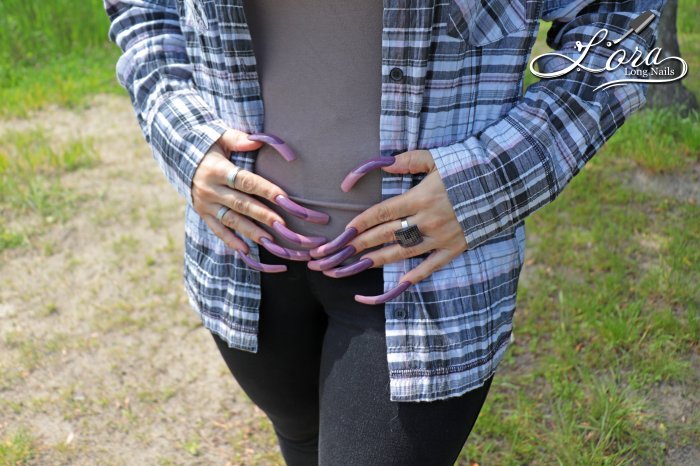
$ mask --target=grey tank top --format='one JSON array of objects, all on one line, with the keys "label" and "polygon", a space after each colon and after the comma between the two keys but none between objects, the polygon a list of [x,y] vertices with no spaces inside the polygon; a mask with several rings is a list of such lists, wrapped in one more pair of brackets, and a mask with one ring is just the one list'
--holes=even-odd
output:
[{"label": "grey tank top", "polygon": [[[289,164],[266,144],[259,151],[254,171],[287,191],[293,200],[305,206],[328,213],[332,220],[326,225],[313,224],[289,215],[279,207],[273,207],[285,220],[288,227],[302,234],[326,236],[329,240],[340,234],[351,219],[372,205],[381,201],[381,170],[375,170],[364,176],[348,194],[340,191],[340,184],[346,174],[362,161],[379,155],[379,130],[381,87],[381,40],[383,5],[381,0],[350,1],[346,0],[245,0],[244,11],[250,31],[260,82],[265,115],[264,130],[285,140],[299,157]],[[270,228],[263,226],[279,245],[300,249],[279,236]]]}]

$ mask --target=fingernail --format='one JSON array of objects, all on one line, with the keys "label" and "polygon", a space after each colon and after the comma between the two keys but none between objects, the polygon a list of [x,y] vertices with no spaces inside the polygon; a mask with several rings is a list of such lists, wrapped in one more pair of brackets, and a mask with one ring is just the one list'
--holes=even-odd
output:
[{"label": "fingernail", "polygon": [[288,241],[289,241],[304,247],[314,248],[326,243],[327,239],[326,237],[318,236],[306,236],[295,232],[291,230],[283,224],[278,221],[274,221],[272,227],[275,231]]},{"label": "fingernail", "polygon": [[269,145],[275,149],[283,158],[289,162],[293,161],[297,158],[289,146],[280,138],[271,134],[267,133],[256,133],[248,135],[248,139],[252,141],[258,141],[263,142]]},{"label": "fingernail", "polygon": [[296,261],[308,261],[312,259],[307,251],[299,251],[285,248],[276,244],[265,237],[262,237],[260,240],[261,245],[272,254],[282,258],[291,260]]},{"label": "fingernail", "polygon": [[411,286],[411,283],[407,281],[404,281],[392,289],[385,293],[380,295],[374,296],[355,295],[355,300],[363,304],[372,305],[382,304],[387,302],[395,298],[405,291],[409,287]]},{"label": "fingernail", "polygon": [[312,270],[318,271],[322,271],[327,270],[336,266],[357,252],[354,246],[351,245],[328,257],[322,259],[309,261],[308,264],[308,268]]},{"label": "fingernail", "polygon": [[278,273],[287,271],[286,265],[278,264],[263,264],[251,258],[246,254],[238,249],[237,251],[239,256],[247,265],[253,269],[261,272],[270,273]]},{"label": "fingernail", "polygon": [[379,156],[365,161],[346,175],[344,179],[341,183],[341,190],[344,192],[348,192],[365,174],[374,169],[391,165],[395,162],[395,158],[390,156]]},{"label": "fingernail", "polygon": [[313,223],[322,224],[327,224],[331,218],[328,215],[322,212],[306,208],[302,206],[282,195],[278,195],[275,200],[284,210],[297,217]]},{"label": "fingernail", "polygon": [[357,236],[358,231],[355,227],[350,227],[333,240],[310,251],[310,255],[315,258],[321,258],[334,253],[340,249]]},{"label": "fingernail", "polygon": [[327,270],[323,271],[324,275],[328,276],[332,278],[341,278],[353,275],[361,272],[369,268],[373,265],[372,259],[368,258],[364,258],[354,263],[341,267]]}]

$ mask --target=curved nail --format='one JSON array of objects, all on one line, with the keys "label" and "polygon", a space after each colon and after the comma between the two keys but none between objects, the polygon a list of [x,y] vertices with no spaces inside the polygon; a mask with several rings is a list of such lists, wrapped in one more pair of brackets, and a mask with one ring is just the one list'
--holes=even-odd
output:
[{"label": "curved nail", "polygon": [[333,255],[321,259],[309,261],[307,265],[309,269],[317,271],[324,271],[332,268],[336,266],[357,252],[354,246],[348,246]]},{"label": "curved nail", "polygon": [[304,247],[314,248],[323,244],[327,241],[327,238],[320,236],[306,236],[295,232],[291,230],[283,224],[277,221],[273,222],[272,228],[286,240]]},{"label": "curved nail", "polygon": [[253,269],[261,272],[270,273],[278,273],[287,271],[287,266],[280,264],[263,264],[251,258],[246,254],[242,251],[238,250],[237,251],[240,257],[247,265]]},{"label": "curved nail", "polygon": [[327,270],[323,271],[324,275],[328,276],[332,278],[341,278],[353,275],[361,272],[373,266],[373,260],[369,258],[365,258],[358,261],[348,265],[341,267]]},{"label": "curved nail", "polygon": [[355,300],[363,304],[372,305],[382,304],[387,302],[395,298],[405,291],[409,287],[413,284],[410,283],[412,282],[404,281],[392,289],[385,293],[380,295],[374,296],[355,295]]},{"label": "curved nail", "polygon": [[311,257],[307,251],[299,251],[285,248],[276,244],[267,238],[263,236],[260,240],[261,245],[267,250],[274,255],[286,259],[296,261],[307,261],[311,260]]},{"label": "curved nail", "polygon": [[297,158],[296,156],[289,146],[280,138],[271,134],[265,133],[255,133],[248,135],[248,140],[263,142],[273,147],[286,161],[291,162]]},{"label": "curved nail", "polygon": [[372,158],[365,161],[346,175],[341,184],[341,190],[344,192],[348,192],[365,174],[374,169],[391,165],[395,162],[395,158],[390,156],[381,156]]},{"label": "curved nail", "polygon": [[303,207],[290,199],[282,195],[278,195],[275,200],[278,205],[291,214],[297,217],[313,223],[322,224],[326,224],[329,222],[330,218],[328,214]]},{"label": "curved nail", "polygon": [[329,242],[313,249],[309,251],[311,256],[315,258],[321,258],[334,253],[340,249],[357,236],[358,232],[356,228],[350,227],[337,237]]}]

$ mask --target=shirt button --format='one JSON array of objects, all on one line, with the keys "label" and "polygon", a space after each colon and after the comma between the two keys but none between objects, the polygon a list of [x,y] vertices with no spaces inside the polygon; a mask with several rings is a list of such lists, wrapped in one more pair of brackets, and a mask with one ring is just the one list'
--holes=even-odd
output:
[{"label": "shirt button", "polygon": [[402,80],[404,76],[404,74],[401,68],[396,67],[390,70],[389,76],[393,81],[398,82]]},{"label": "shirt button", "polygon": [[394,316],[397,319],[405,319],[407,314],[405,309],[400,308],[396,310],[395,309]]}]

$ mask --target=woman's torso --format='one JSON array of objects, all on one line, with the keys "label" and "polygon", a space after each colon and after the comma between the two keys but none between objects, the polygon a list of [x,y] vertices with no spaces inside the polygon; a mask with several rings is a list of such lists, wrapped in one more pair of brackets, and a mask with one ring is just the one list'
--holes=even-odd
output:
[{"label": "woman's torso", "polygon": [[[290,2],[271,0],[245,0],[244,8],[253,44],[264,107],[264,131],[280,137],[290,145],[298,157],[293,163],[286,162],[268,145],[261,147],[256,162],[256,172],[284,189],[292,199],[305,206],[328,213],[332,220],[326,225],[313,224],[289,215],[278,207],[274,208],[294,231],[307,235],[321,235],[331,239],[340,234],[350,220],[368,207],[381,201],[381,172],[376,170],[368,174],[348,193],[340,191],[340,184],[346,174],[360,162],[379,155],[379,127],[381,92],[381,60],[382,2],[375,1],[353,2],[338,0],[301,0]],[[270,228],[263,226],[283,246],[293,247]]]}]

